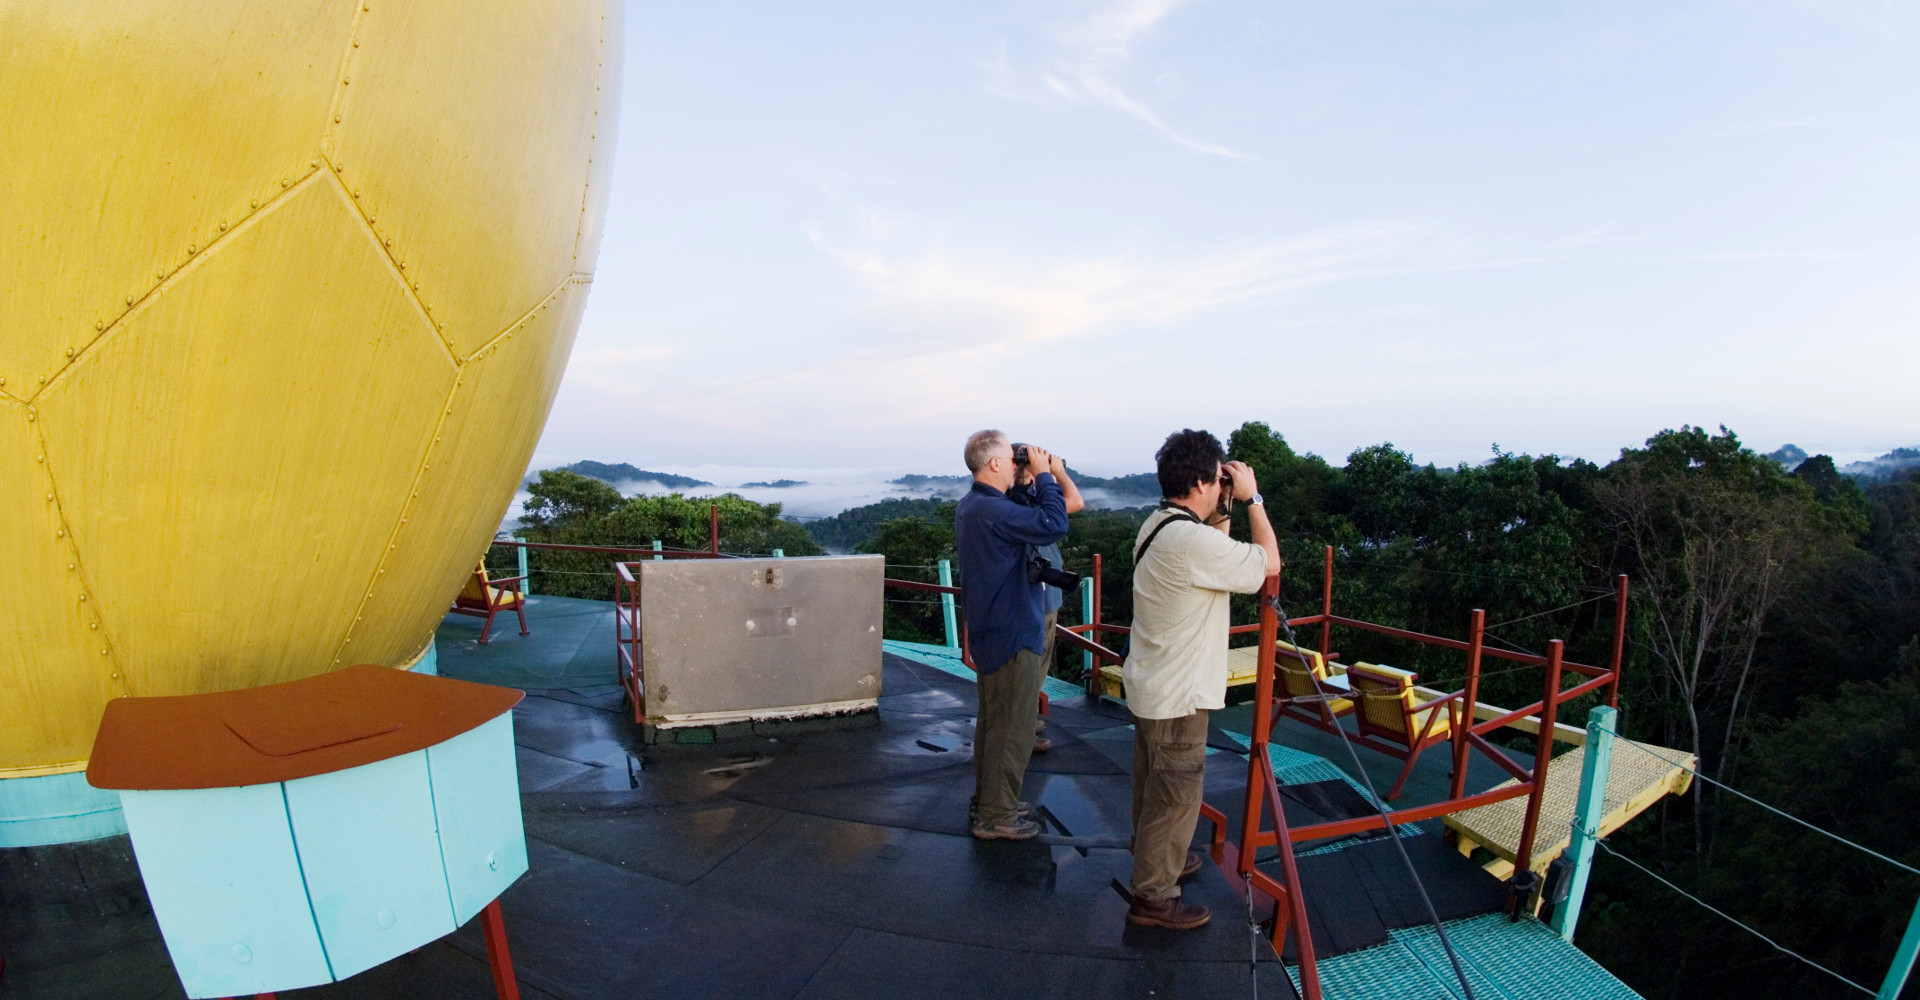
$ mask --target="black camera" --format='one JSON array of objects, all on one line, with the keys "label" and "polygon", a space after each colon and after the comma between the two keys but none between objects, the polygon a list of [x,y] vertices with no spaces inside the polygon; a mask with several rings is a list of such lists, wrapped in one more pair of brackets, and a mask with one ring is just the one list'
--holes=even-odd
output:
[{"label": "black camera", "polygon": [[1060,589],[1064,592],[1078,591],[1082,575],[1053,567],[1046,557],[1035,555],[1029,561],[1027,568],[1028,584],[1043,583]]}]

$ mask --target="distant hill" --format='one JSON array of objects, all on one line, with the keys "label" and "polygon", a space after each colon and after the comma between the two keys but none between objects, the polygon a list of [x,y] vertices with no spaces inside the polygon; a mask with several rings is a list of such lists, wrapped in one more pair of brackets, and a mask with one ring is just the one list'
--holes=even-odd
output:
[{"label": "distant hill", "polygon": [[936,498],[890,498],[873,504],[848,509],[833,517],[815,520],[806,524],[807,531],[817,544],[832,551],[847,552],[860,543],[874,536],[883,521],[912,518],[937,521],[951,521],[953,501]]},{"label": "distant hill", "polygon": [[1103,490],[1119,498],[1127,498],[1148,501],[1159,499],[1160,489],[1156,473],[1141,473],[1109,478],[1086,475],[1073,470],[1069,466],[1068,471],[1077,486],[1084,490]]},{"label": "distant hill", "polygon": [[970,476],[932,476],[917,474],[909,474],[887,481],[892,485],[900,487],[903,491],[928,493],[936,496],[957,497],[964,494],[970,482]]},{"label": "distant hill", "polygon": [[713,483],[693,478],[645,470],[626,463],[610,464],[593,461],[580,461],[562,468],[567,471],[598,480],[617,487],[627,486],[642,481],[655,482],[668,489],[676,490],[701,487],[712,487]]},{"label": "distant hill", "polygon": [[780,479],[773,481],[759,481],[743,483],[740,488],[788,488],[808,485],[807,481],[800,481],[788,479]]},{"label": "distant hill", "polygon": [[1774,451],[1763,456],[1778,464],[1788,471],[1795,469],[1809,457],[1807,452],[1793,444],[1789,443]]},{"label": "distant hill", "polygon": [[[1867,484],[1890,481],[1907,472],[1920,467],[1920,448],[1907,447],[1894,449],[1874,459],[1850,463],[1837,469],[1839,473],[1862,484]],[[1804,449],[1790,443],[1764,456],[1791,472],[1810,457]]]},{"label": "distant hill", "polygon": [[1870,460],[1851,463],[1839,469],[1842,474],[1864,483],[1884,482],[1889,481],[1910,470],[1920,467],[1920,448],[1894,448],[1886,454]]},{"label": "distant hill", "polygon": [[[1114,477],[1091,476],[1067,467],[1076,485],[1085,490],[1102,490],[1116,499],[1149,501],[1159,498],[1159,487],[1156,473],[1143,473]],[[936,476],[909,474],[888,482],[909,492],[924,492],[939,496],[957,497],[963,495],[970,481],[968,476]]]}]

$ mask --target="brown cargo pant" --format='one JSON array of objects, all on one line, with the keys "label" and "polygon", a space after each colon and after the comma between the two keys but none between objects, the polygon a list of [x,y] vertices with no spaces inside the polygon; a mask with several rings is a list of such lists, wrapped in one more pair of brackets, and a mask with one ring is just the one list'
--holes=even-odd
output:
[{"label": "brown cargo pant", "polygon": [[1032,752],[1044,667],[1039,654],[1023,649],[992,673],[979,674],[977,686],[978,710],[974,743],[974,764],[976,783],[973,823],[977,826],[1011,825],[1021,810],[1020,790]]},{"label": "brown cargo pant", "polygon": [[1181,895],[1177,882],[1197,825],[1203,795],[1208,711],[1201,710],[1180,718],[1156,720],[1136,718],[1132,792],[1133,854],[1132,894],[1144,901],[1157,902]]}]

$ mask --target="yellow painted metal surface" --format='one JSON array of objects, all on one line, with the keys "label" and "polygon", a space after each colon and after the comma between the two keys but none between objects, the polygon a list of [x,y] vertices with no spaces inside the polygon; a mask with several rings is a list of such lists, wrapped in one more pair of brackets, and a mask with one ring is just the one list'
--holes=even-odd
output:
[{"label": "yellow painted metal surface", "polygon": [[[1669,794],[1680,795],[1690,786],[1696,759],[1682,751],[1621,739],[1611,759],[1598,833],[1604,838]],[[1497,856],[1483,867],[1500,878],[1507,878],[1515,869],[1528,798],[1520,797],[1469,809],[1442,817],[1447,828],[1456,834],[1456,843],[1462,854],[1470,855],[1475,846],[1485,847]],[[1531,869],[1542,872],[1570,843],[1586,748],[1581,746],[1555,757],[1550,764],[1530,864]],[[1509,778],[1494,789],[1512,787],[1518,782]],[[1621,752],[1632,747],[1640,747],[1646,752]]]},{"label": "yellow painted metal surface", "polygon": [[114,696],[183,694],[280,682],[359,662],[401,665],[417,657],[507,508],[558,387],[594,268],[617,116],[621,19],[618,0],[366,0],[229,0],[183,5],[162,0],[31,0],[0,5],[0,108],[8,129],[0,167],[0,543],[9,554],[0,593],[0,778],[81,768],[105,701]]}]

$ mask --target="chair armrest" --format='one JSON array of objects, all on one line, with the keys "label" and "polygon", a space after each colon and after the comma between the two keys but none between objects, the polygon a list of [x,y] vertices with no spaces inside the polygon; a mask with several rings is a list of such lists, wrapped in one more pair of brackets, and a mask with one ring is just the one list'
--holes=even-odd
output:
[{"label": "chair armrest", "polygon": [[[1407,711],[1416,713],[1443,704],[1451,702],[1463,702],[1465,693],[1464,689],[1412,706]],[[1457,705],[1455,711],[1457,712]]]},{"label": "chair armrest", "polygon": [[511,584],[517,586],[512,587],[517,593],[518,589],[518,584],[527,579],[529,575],[521,575],[511,577],[494,579],[490,578],[487,582],[487,586],[499,589],[507,589],[507,585]]}]

